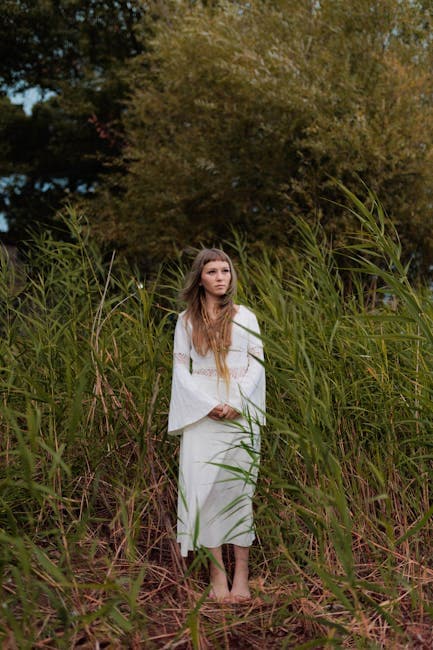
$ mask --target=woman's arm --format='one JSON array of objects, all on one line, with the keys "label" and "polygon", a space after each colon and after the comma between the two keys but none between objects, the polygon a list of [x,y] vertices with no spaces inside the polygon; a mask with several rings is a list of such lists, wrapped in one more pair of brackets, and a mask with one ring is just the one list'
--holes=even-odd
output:
[{"label": "woman's arm", "polygon": [[202,391],[199,383],[190,371],[191,345],[191,338],[183,313],[178,318],[175,331],[173,353],[173,370],[171,398],[169,411],[168,432],[172,434],[181,432],[187,426],[196,422],[211,413],[218,405],[217,401]]},{"label": "woman's arm", "polygon": [[265,380],[264,359],[263,344],[260,334],[260,330],[257,319],[254,313],[250,312],[247,326],[248,332],[248,343],[247,347],[248,359],[248,366],[247,371],[240,381],[238,381],[239,394],[229,401],[230,406],[247,417],[260,424],[264,424],[265,420],[265,391],[266,387]]}]

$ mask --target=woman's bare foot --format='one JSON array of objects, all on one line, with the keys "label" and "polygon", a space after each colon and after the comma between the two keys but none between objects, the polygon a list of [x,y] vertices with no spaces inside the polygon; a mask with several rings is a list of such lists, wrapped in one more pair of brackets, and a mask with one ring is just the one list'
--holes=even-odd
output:
[{"label": "woman's bare foot", "polygon": [[249,547],[241,547],[234,544],[235,564],[235,571],[230,596],[231,602],[239,602],[250,599],[251,595],[248,584],[248,563]]},{"label": "woman's bare foot", "polygon": [[248,581],[243,580],[239,579],[238,581],[234,580],[230,593],[230,597],[233,602],[239,602],[251,599],[251,593],[248,585]]},{"label": "woman's bare foot", "polygon": [[230,599],[230,592],[228,588],[227,583],[225,585],[216,583],[211,581],[210,585],[211,587],[209,594],[210,599],[222,602]]},{"label": "woman's bare foot", "polygon": [[218,601],[223,601],[229,598],[230,594],[225,569],[222,558],[221,547],[209,549],[212,556],[210,561],[209,571],[210,577],[210,583],[211,589],[209,595],[210,598]]}]

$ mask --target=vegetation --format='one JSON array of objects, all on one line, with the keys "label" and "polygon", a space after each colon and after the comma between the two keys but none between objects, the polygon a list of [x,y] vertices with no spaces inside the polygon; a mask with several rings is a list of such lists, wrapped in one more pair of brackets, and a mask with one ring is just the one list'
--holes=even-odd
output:
[{"label": "vegetation", "polygon": [[25,225],[56,224],[54,215],[65,200],[85,206],[92,232],[106,248],[115,248],[147,270],[189,245],[226,239],[233,224],[260,251],[260,243],[283,248],[297,244],[297,220],[300,216],[312,224],[320,220],[334,246],[346,245],[355,224],[349,212],[337,204],[341,198],[331,181],[334,176],[362,198],[367,198],[363,183],[376,192],[399,231],[406,261],[412,259],[411,272],[427,276],[433,263],[432,214],[432,7],[423,0],[355,0],[344,4],[336,0],[309,1],[273,0],[190,2],[92,1],[84,4],[78,0],[42,1],[8,0],[0,21],[1,49],[0,79],[3,89],[36,87],[47,93],[28,118],[3,95],[0,129],[0,173],[10,180],[0,183],[1,206],[16,234],[23,237]]},{"label": "vegetation", "polygon": [[296,219],[301,215],[311,223],[319,219],[336,245],[343,243],[354,226],[349,212],[334,202],[341,200],[330,178],[337,177],[360,196],[366,196],[360,178],[383,198],[385,210],[398,225],[407,260],[416,251],[418,271],[426,271],[431,258],[431,138],[425,125],[432,125],[433,115],[429,94],[432,82],[431,71],[430,13],[421,2],[355,0],[348,6],[334,0],[301,3],[290,0],[269,3],[259,0],[247,3],[229,2],[183,4],[183,9],[160,23],[131,85],[134,91],[124,118],[127,145],[123,157],[125,170],[111,178],[112,192],[104,185],[94,208],[94,229],[106,241],[121,242],[129,252],[155,259],[192,243],[226,237],[233,224],[247,234],[249,241],[283,246],[297,241]]},{"label": "vegetation", "polygon": [[[142,3],[131,0],[113,0],[109,2],[72,0],[4,0],[0,17],[0,177],[0,210],[6,214],[10,231],[19,239],[25,238],[27,228],[60,228],[61,224],[54,217],[66,200],[90,195],[104,171],[103,161],[120,154],[122,146],[122,130],[119,119],[129,85],[124,76],[125,60],[142,52],[146,24],[140,21],[144,13]],[[9,93],[29,91],[39,98],[29,116],[21,108],[11,103]],[[135,34],[140,23],[141,38]]]},{"label": "vegetation", "polygon": [[[354,0],[350,2],[277,0],[174,2],[47,0],[6,0],[0,20],[0,205],[15,236],[26,237],[25,228],[42,226],[18,266],[10,265],[0,249],[0,640],[4,648],[137,647],[155,648],[432,647],[432,425],[433,305],[430,288],[421,284],[433,267],[432,210],[432,8],[423,0]],[[257,540],[252,553],[253,600],[246,605],[224,606],[207,601],[203,552],[184,562],[174,540],[178,438],[166,434],[176,300],[190,245],[223,241],[240,270],[239,302],[252,306],[262,324],[268,385],[268,415],[256,501]],[[8,91],[40,90],[40,99],[29,116],[10,102]]]},{"label": "vegetation", "polygon": [[277,255],[271,250],[251,256],[241,237],[232,250],[241,274],[239,301],[253,306],[262,325],[266,351],[269,421],[263,433],[263,455],[256,500],[257,542],[252,552],[254,600],[246,606],[220,606],[204,600],[200,555],[185,567],[173,540],[177,439],[166,436],[176,286],[181,282],[183,263],[165,270],[155,281],[142,280],[115,259],[105,265],[74,213],[69,214],[70,243],[58,244],[47,235],[34,246],[25,272],[14,279],[8,265],[2,265],[1,410],[1,631],[3,647],[71,647],[85,643],[117,647],[250,648],[313,647],[411,647],[431,644],[433,575],[430,559],[433,547],[431,495],[431,369],[433,353],[433,304],[429,292],[411,287],[396,233],[387,234],[383,213],[372,195],[365,205],[345,191],[360,229],[343,256],[353,262],[343,281],[328,243],[303,220],[299,220],[300,248]]}]

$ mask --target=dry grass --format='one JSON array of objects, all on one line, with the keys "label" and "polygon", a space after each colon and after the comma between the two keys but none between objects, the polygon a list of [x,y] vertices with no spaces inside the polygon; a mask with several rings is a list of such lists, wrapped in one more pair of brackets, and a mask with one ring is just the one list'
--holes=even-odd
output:
[{"label": "dry grass", "polygon": [[[394,553],[395,573],[402,587],[393,599],[387,599],[387,584],[381,584],[380,568],[373,564],[357,564],[358,578],[375,585],[375,593],[363,589],[365,600],[355,611],[346,610],[319,579],[294,567],[291,574],[277,576],[267,573],[266,566],[255,563],[251,581],[252,599],[244,604],[219,604],[204,598],[206,583],[204,570],[196,570],[190,576],[186,566],[179,570],[182,560],[179,556],[173,558],[172,534],[153,531],[155,537],[159,538],[162,563],[149,561],[147,549],[133,561],[120,556],[127,542],[114,535],[104,537],[92,535],[82,541],[72,554],[73,584],[67,586],[57,582],[39,566],[34,566],[34,573],[63,598],[71,616],[67,630],[61,623],[58,612],[43,595],[39,600],[37,609],[29,622],[33,648],[153,648],[208,649],[221,648],[233,650],[272,648],[314,647],[419,648],[431,648],[433,643],[433,620],[430,612],[420,610],[419,602],[430,603],[433,589],[433,570],[417,563],[405,556]],[[6,624],[2,633],[2,646],[7,650],[22,647]],[[4,584],[5,594],[14,595],[14,580],[7,577]],[[138,578],[139,584],[133,604],[127,598]],[[56,550],[45,549],[46,555],[56,562]],[[252,555],[257,560],[261,550],[258,544]],[[376,598],[379,585],[383,591],[381,599]],[[361,542],[357,539],[359,555],[363,555]],[[148,531],[143,529],[142,536],[148,536]],[[21,613],[18,609],[15,614],[19,620]],[[393,618],[391,624],[384,614]]]}]

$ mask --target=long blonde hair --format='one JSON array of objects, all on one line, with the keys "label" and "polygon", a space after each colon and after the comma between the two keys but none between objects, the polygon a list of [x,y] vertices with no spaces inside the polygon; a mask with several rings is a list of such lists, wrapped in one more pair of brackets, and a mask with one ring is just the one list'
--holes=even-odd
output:
[{"label": "long blonde hair", "polygon": [[[230,380],[229,370],[227,366],[226,359],[231,344],[232,326],[232,320],[236,312],[233,300],[236,292],[237,282],[237,276],[231,260],[225,252],[219,249],[213,248],[201,250],[194,260],[183,289],[180,293],[180,298],[187,303],[186,316],[192,327],[192,342],[198,353],[203,356],[211,349],[214,353],[217,373],[228,384]],[[206,307],[205,290],[200,284],[202,272],[205,265],[213,261],[222,261],[227,263],[230,269],[231,278],[229,287],[225,295],[221,297],[218,313],[216,319],[212,319],[208,313]]]}]

